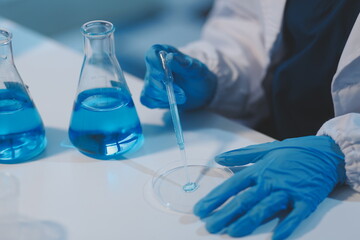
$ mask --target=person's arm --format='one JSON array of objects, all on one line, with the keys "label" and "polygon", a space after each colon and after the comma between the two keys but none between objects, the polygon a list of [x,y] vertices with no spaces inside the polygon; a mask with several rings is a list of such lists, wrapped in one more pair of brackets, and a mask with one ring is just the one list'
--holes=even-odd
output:
[{"label": "person's arm", "polygon": [[261,0],[217,0],[204,27],[201,39],[182,48],[178,49],[168,45],[157,44],[150,48],[145,57],[147,69],[144,88],[141,97],[141,102],[150,108],[167,107],[165,90],[161,83],[164,74],[158,54],[161,49],[169,54],[169,64],[174,76],[174,88],[180,109],[191,110],[205,107],[227,116],[241,119],[249,126],[253,125],[266,114],[267,107],[261,83],[263,79],[270,60],[270,51],[274,50],[273,46],[280,28],[285,0],[280,0],[275,4]]},{"label": "person's arm", "polygon": [[253,0],[216,0],[212,11],[203,29],[201,39],[186,46],[179,49],[188,55],[197,59],[206,64],[209,69],[217,76],[218,82],[215,96],[209,107],[209,108],[227,116],[232,117],[252,120],[262,118],[262,113],[265,113],[266,104],[264,100],[264,93],[261,84],[265,74],[269,61],[270,46],[276,38],[274,34],[278,33],[278,29],[281,23],[283,7],[282,0],[271,6],[264,6],[265,1]]}]

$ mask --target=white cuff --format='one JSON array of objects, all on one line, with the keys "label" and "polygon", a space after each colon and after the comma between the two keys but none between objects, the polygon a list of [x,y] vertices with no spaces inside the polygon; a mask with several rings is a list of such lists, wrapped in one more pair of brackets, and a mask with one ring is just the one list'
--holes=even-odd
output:
[{"label": "white cuff", "polygon": [[316,135],[326,135],[331,137],[338,144],[345,156],[345,168],[346,172],[347,182],[354,190],[360,192],[360,114],[356,113],[351,113],[336,117],[326,122],[320,129]]}]

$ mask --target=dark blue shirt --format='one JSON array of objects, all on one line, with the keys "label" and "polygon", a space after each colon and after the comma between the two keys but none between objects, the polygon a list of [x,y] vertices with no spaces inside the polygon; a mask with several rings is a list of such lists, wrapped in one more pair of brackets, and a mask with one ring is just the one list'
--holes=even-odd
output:
[{"label": "dark blue shirt", "polygon": [[283,21],[283,38],[286,48],[285,56],[275,69],[271,80],[265,90],[271,107],[270,123],[266,132],[276,138],[281,139],[315,134],[324,122],[335,116],[331,95],[331,83],[337,67],[343,49],[360,10],[360,0],[287,0]]}]

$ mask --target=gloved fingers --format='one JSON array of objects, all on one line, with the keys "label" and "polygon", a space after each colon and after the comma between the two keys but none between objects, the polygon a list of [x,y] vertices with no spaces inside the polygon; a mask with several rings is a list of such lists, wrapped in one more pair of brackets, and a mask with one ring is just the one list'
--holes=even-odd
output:
[{"label": "gloved fingers", "polygon": [[251,166],[245,169],[244,169],[237,173],[215,188],[194,206],[194,214],[199,217],[203,218],[207,216],[214,210],[220,206],[230,198],[245,189],[253,185],[254,185],[255,181],[253,176],[253,172]]},{"label": "gloved fingers", "polygon": [[[161,98],[157,98],[152,96],[147,95],[146,93],[142,93],[140,97],[140,102],[145,106],[152,109],[157,108],[169,108],[169,106],[168,99]],[[182,104],[186,101],[186,97],[178,97],[176,94],[177,104]]]},{"label": "gloved fingers", "polygon": [[266,154],[270,151],[280,146],[278,141],[273,141],[275,142],[264,143],[262,144],[252,145],[242,148],[229,151],[223,153],[218,155],[215,157],[215,161],[220,164],[226,166],[234,166],[245,165],[251,163],[253,163],[259,160]]},{"label": "gloved fingers", "polygon": [[160,51],[164,51],[168,53],[173,52],[179,53],[179,52],[175,47],[168,45],[167,45],[156,44],[151,47],[148,50],[145,55],[145,62],[148,70],[149,69],[154,69],[161,70],[163,69],[161,61],[159,54]]},{"label": "gloved fingers", "polygon": [[302,137],[296,138],[286,139],[282,141],[275,141],[256,145],[252,145],[242,148],[229,151],[216,156],[215,160],[221,165],[230,166],[243,165],[255,162],[262,158],[265,154],[275,149],[284,148],[282,149],[289,148],[307,148],[308,145],[312,146],[318,146],[324,141],[319,141],[319,136],[308,136],[306,137]]},{"label": "gloved fingers", "polygon": [[273,240],[281,240],[287,238],[297,227],[301,222],[313,212],[313,208],[308,206],[309,205],[304,202],[296,202],[294,206],[294,208],[290,213],[276,228],[273,235]]},{"label": "gloved fingers", "polygon": [[227,234],[233,237],[240,237],[245,236],[251,233],[260,225],[280,211],[286,209],[288,204],[288,197],[285,192],[279,191],[280,192],[275,192],[270,195],[266,197],[257,204],[244,215],[230,225],[227,229]]},{"label": "gloved fingers", "polygon": [[186,102],[187,98],[185,93],[184,90],[175,83],[173,83],[173,88],[176,100],[176,103],[179,104],[184,104]]},{"label": "gloved fingers", "polygon": [[203,75],[203,73],[202,73],[205,69],[205,64],[204,64],[198,60],[188,56],[179,52],[177,53],[170,53],[166,56],[166,60],[167,60],[170,67],[173,72],[184,75],[189,75],[194,76]]},{"label": "gloved fingers", "polygon": [[[165,85],[162,80],[165,77],[163,73],[156,71],[152,73],[147,72],[144,80],[145,84],[143,90],[141,94],[141,103],[146,106],[150,108],[165,108],[169,106],[167,93]],[[183,104],[186,100],[186,96],[183,90],[177,85],[173,83],[174,92],[177,104]]]},{"label": "gloved fingers", "polygon": [[148,76],[147,76],[145,80],[145,84],[143,89],[141,93],[140,100],[143,105],[148,107],[151,108],[166,108],[169,106],[167,97],[166,92],[166,90],[160,85],[161,83],[157,81],[154,81],[150,80]]},{"label": "gloved fingers", "polygon": [[169,105],[167,101],[164,101],[153,98],[148,96],[142,92],[142,93],[140,97],[140,102],[145,106],[152,109],[157,108],[169,108]]},{"label": "gloved fingers", "polygon": [[259,202],[267,193],[262,189],[258,187],[252,187],[238,194],[220,209],[212,215],[205,219],[206,229],[211,233],[216,233],[220,231],[230,224],[235,220],[240,217]]}]

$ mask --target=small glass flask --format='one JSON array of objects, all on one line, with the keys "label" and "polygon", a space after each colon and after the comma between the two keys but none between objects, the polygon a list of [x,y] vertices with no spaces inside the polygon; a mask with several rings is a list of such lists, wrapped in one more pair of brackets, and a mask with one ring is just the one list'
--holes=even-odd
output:
[{"label": "small glass flask", "polygon": [[80,152],[91,157],[99,159],[117,159],[127,152],[136,150],[142,145],[143,137],[141,125],[129,90],[121,68],[117,60],[115,55],[113,34],[115,29],[112,23],[105,21],[97,20],[85,23],[81,28],[82,33],[84,37],[84,50],[85,54],[79,80],[77,94],[74,104],[69,130],[69,137],[72,143]]},{"label": "small glass flask", "polygon": [[44,126],[40,116],[31,98],[27,88],[24,84],[14,64],[12,49],[12,35],[8,30],[0,29],[0,163],[16,163],[28,160],[36,156],[42,152],[46,146],[46,140]]}]

